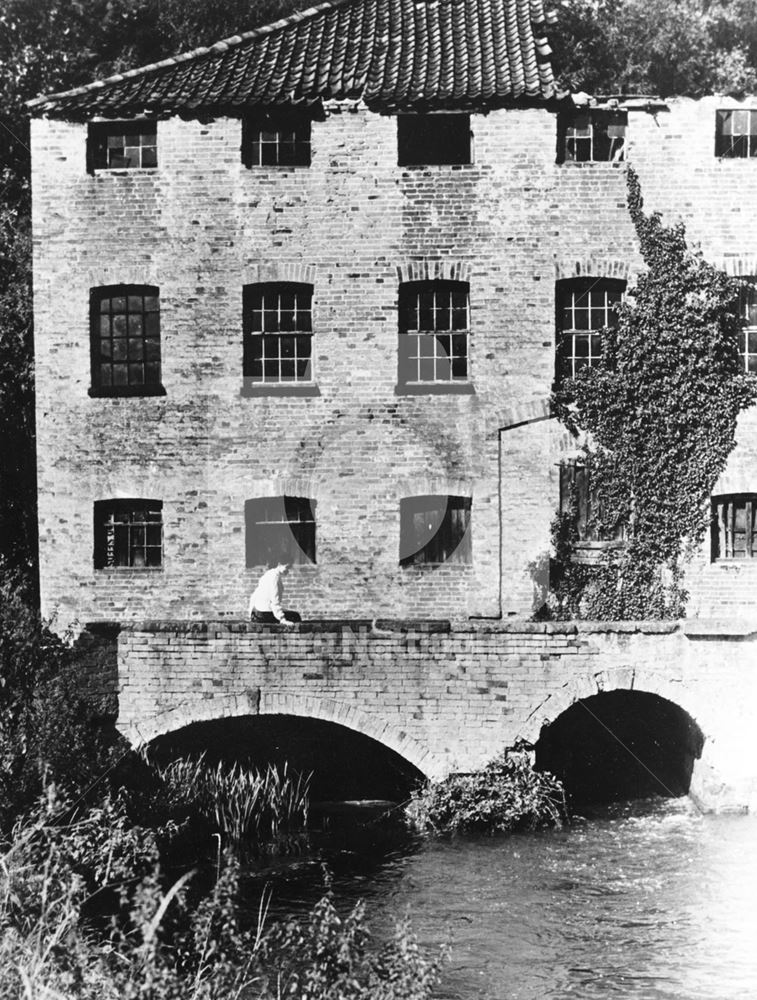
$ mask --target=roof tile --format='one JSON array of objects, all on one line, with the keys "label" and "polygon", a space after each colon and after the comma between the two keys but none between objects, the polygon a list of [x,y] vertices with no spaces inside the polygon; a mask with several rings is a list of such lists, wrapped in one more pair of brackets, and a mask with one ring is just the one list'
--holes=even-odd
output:
[{"label": "roof tile", "polygon": [[153,113],[316,103],[325,99],[362,98],[369,107],[386,111],[418,108],[449,110],[547,100],[556,96],[542,0],[333,0],[266,26],[188,53],[59,94],[47,95],[28,103],[35,112],[61,117],[122,116],[148,111]]}]

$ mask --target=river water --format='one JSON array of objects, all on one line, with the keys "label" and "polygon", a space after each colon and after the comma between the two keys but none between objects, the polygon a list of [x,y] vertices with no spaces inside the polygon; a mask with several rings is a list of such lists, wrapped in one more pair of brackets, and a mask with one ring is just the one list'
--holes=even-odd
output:
[{"label": "river water", "polygon": [[502,837],[429,842],[407,839],[399,846],[368,821],[357,835],[331,839],[317,855],[284,865],[272,881],[275,914],[303,912],[323,890],[321,862],[328,864],[338,905],[346,909],[357,897],[366,899],[370,924],[379,936],[387,934],[394,919],[408,913],[421,943],[432,949],[449,940],[450,954],[438,994],[439,1000],[561,1000],[572,997],[602,1000],[746,1000],[757,997],[757,816],[702,816],[688,799],[647,801],[610,806],[564,830]]}]

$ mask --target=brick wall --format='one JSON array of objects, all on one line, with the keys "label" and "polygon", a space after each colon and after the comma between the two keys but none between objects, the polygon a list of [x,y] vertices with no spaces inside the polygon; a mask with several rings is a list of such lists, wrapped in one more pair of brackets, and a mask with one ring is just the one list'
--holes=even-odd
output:
[{"label": "brick wall", "polygon": [[578,699],[617,689],[650,692],[683,708],[699,726],[706,740],[702,758],[695,768],[694,790],[710,805],[757,805],[757,739],[753,720],[757,707],[757,641],[752,630],[666,623],[591,624],[471,624],[456,626],[443,622],[363,621],[308,622],[291,631],[231,622],[135,622],[125,627],[115,639],[118,663],[119,725],[134,741],[145,741],[193,722],[251,714],[287,714],[328,720],[369,735],[396,751],[430,777],[475,768],[520,737],[535,743],[542,729]]},{"label": "brick wall", "polygon": [[[258,571],[245,569],[244,501],[253,497],[289,493],[317,499],[318,566],[296,569],[289,578],[287,600],[310,615],[481,616],[529,614],[541,594],[551,515],[557,503],[557,461],[575,444],[546,418],[554,355],[554,281],[577,274],[633,276],[640,262],[626,209],[623,168],[606,163],[555,165],[555,116],[537,108],[471,116],[475,164],[455,167],[401,168],[396,165],[396,120],[344,105],[314,125],[312,167],[246,170],[239,161],[240,122],[232,119],[160,122],[158,170],[85,172],[85,125],[46,120],[32,122],[40,540],[42,608],[64,627],[74,620],[239,616]],[[647,206],[684,220],[707,256],[736,270],[757,272],[757,234],[748,223],[757,208],[757,160],[717,161],[714,157],[714,110],[722,101],[672,101],[667,111],[630,113],[629,153],[641,176]],[[429,275],[470,281],[472,395],[397,395],[397,293],[399,281]],[[314,284],[314,369],[320,395],[308,398],[242,396],[242,285],[257,281],[298,278]],[[119,282],[150,283],[160,287],[164,398],[90,399],[88,289]],[[473,564],[427,569],[398,567],[400,498],[422,492],[471,495]],[[160,570],[93,570],[93,501],[130,495],[163,499],[165,566]],[[701,557],[691,578],[692,604],[701,615],[733,610],[731,595],[742,599],[739,614],[756,609],[739,578]],[[750,413],[728,470],[757,491]]]}]

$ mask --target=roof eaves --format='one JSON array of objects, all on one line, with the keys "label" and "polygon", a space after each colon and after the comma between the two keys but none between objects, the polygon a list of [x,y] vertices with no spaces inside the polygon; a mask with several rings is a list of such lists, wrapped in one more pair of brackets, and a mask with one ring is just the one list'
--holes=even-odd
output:
[{"label": "roof eaves", "polygon": [[144,66],[122,72],[97,81],[64,91],[39,96],[25,102],[26,107],[33,109],[104,88],[104,87],[173,66],[187,61],[199,59],[217,53],[222,53],[231,48],[282,30],[309,18],[315,17],[324,12],[352,2],[352,0],[325,0],[316,5],[255,29],[222,39],[210,46],[197,48]]}]

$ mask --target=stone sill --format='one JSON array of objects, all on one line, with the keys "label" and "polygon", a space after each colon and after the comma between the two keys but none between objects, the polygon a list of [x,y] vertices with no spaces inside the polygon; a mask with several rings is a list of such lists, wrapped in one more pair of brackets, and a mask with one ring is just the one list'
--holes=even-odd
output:
[{"label": "stone sill", "polygon": [[308,384],[296,383],[256,383],[252,384],[244,384],[240,391],[240,396],[248,398],[283,397],[319,397],[321,393],[318,385],[312,383]]},{"label": "stone sill", "polygon": [[398,396],[452,395],[470,395],[475,394],[475,389],[472,383],[468,382],[450,383],[425,383],[399,384],[395,386],[394,393]]},{"label": "stone sill", "polygon": [[104,387],[90,387],[87,394],[92,398],[132,398],[166,396],[166,390],[163,385],[142,385],[138,386]]}]

